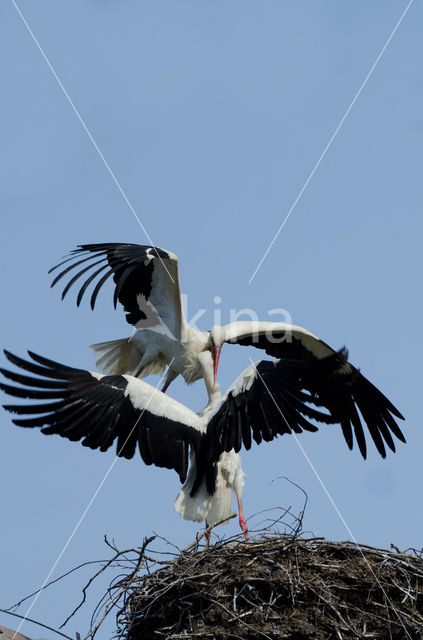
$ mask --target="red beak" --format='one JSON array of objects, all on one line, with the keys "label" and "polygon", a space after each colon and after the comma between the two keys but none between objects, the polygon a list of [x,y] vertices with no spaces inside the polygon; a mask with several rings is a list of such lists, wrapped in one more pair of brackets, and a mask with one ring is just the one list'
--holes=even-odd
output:
[{"label": "red beak", "polygon": [[215,386],[217,373],[218,366],[221,350],[221,348],[215,347],[212,354],[213,358],[214,372],[214,381],[213,383]]}]

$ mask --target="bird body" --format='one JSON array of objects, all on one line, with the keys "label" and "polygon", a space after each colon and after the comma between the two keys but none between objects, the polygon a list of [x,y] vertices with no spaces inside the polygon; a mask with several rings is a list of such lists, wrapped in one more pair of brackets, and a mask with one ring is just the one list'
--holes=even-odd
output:
[{"label": "bird body", "polygon": [[[241,527],[242,495],[244,487],[245,475],[242,469],[240,456],[233,448],[228,451],[222,451],[215,462],[214,487],[208,486],[206,475],[197,468],[197,457],[199,452],[191,451],[191,461],[187,479],[177,496],[174,506],[175,510],[185,519],[196,521],[206,520],[208,527],[230,516],[232,501],[232,490],[235,493],[240,511],[240,521]],[[222,402],[222,398],[219,384],[214,382],[213,367],[213,361],[209,351],[200,353],[199,358],[204,374],[205,383],[208,391],[209,401],[206,407],[198,413],[202,420],[202,431],[206,436],[208,423]],[[237,380],[242,379],[244,373]]]},{"label": "bird body", "polygon": [[197,468],[195,455],[191,453],[191,461],[187,479],[177,496],[174,507],[178,514],[185,519],[200,522],[205,520],[210,526],[230,516],[232,509],[232,490],[236,495],[237,499],[241,499],[245,481],[245,475],[242,469],[240,455],[232,449],[228,452],[222,452],[217,463],[215,489],[212,495],[208,492],[204,476],[194,495],[191,494],[197,474]]},{"label": "bird body", "polygon": [[180,339],[178,340],[164,333],[149,329],[134,330],[132,337],[94,344],[90,346],[97,359],[96,366],[105,373],[123,374],[127,373],[135,376],[141,368],[141,373],[138,377],[143,378],[153,374],[162,375],[168,365],[167,380],[174,379],[181,374],[188,385],[205,376],[204,372],[197,355],[206,349],[209,341],[209,334],[192,328],[186,325],[181,333]]}]

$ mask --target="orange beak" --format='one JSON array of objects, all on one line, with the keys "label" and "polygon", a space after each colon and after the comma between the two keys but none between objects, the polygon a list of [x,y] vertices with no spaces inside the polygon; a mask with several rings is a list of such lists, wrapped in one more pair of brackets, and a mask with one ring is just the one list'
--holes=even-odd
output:
[{"label": "orange beak", "polygon": [[216,378],[217,374],[218,366],[221,350],[221,348],[215,347],[212,352],[214,371],[214,381],[213,383],[215,386],[216,382]]}]

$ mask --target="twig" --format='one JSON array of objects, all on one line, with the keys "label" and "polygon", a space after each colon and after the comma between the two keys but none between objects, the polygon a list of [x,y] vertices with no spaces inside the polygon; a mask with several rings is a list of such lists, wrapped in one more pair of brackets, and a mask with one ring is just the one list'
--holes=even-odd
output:
[{"label": "twig", "polygon": [[211,532],[214,528],[236,517],[237,515],[236,513],[232,513],[231,515],[211,525],[203,530],[201,534],[198,535],[195,541],[182,550],[182,553],[190,551],[193,548],[198,545],[199,541],[207,534]]},{"label": "twig", "polygon": [[88,561],[81,564],[75,567],[61,575],[57,578],[51,581],[44,585],[41,589],[37,589],[37,590],[21,599],[20,601],[10,607],[9,607],[8,611],[18,608],[27,600],[31,598],[47,588],[52,585],[66,577],[79,569],[92,564],[99,564],[103,562],[109,562],[105,560],[98,560],[96,561]]},{"label": "twig", "polygon": [[[52,627],[40,622],[22,615],[4,609],[0,609],[0,611],[9,615],[14,616],[21,619],[37,625],[55,633],[70,640],[74,640],[75,639],[59,631]],[[77,640],[79,640],[78,637],[79,634],[77,634]]]},{"label": "twig", "polygon": [[[82,590],[83,596],[80,602],[62,624],[59,628],[63,628],[67,623],[83,605],[86,601],[87,590],[98,576],[102,573],[121,556],[130,552],[137,552],[137,550],[132,548],[124,551],[119,551],[114,544],[109,543],[106,536],[104,538],[107,545],[115,551],[115,555],[92,576]],[[139,553],[138,561],[134,570],[125,580],[125,584],[132,581],[135,576],[138,572],[141,565],[144,560],[144,552],[149,543],[155,539],[155,535],[149,538],[145,538],[142,546],[138,553]]]}]

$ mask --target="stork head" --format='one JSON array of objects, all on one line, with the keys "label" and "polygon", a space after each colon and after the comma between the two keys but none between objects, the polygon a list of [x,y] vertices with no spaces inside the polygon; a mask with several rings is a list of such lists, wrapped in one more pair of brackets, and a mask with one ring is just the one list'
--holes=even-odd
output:
[{"label": "stork head", "polygon": [[216,378],[219,360],[222,346],[225,340],[226,335],[225,328],[219,325],[216,325],[211,328],[209,342],[210,340],[210,348],[212,355],[213,360],[214,378],[214,385],[216,382]]}]

